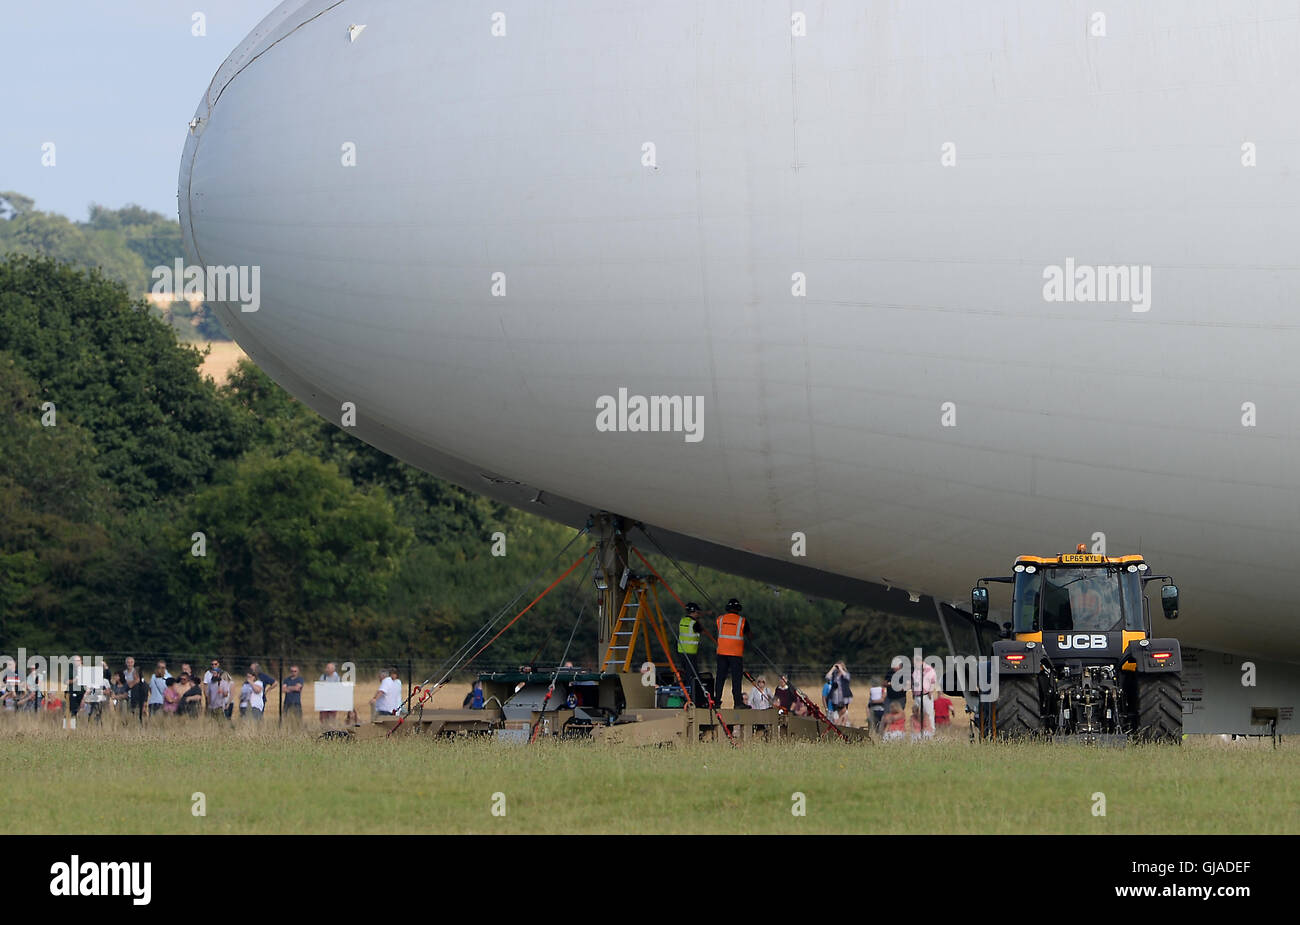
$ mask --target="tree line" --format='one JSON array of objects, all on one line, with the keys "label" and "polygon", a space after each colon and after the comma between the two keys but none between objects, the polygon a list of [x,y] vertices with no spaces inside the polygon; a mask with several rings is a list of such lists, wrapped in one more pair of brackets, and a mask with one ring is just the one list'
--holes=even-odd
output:
[{"label": "tree line", "polygon": [[[153,269],[160,266],[172,267],[175,260],[184,258],[179,220],[131,204],[116,210],[92,203],[87,222],[76,222],[58,214],[37,210],[33,199],[13,191],[0,192],[0,252],[50,257],[88,269],[100,268],[108,277],[121,281],[134,297],[152,291],[154,284]],[[174,328],[182,341],[218,341],[230,339],[214,313],[205,305],[177,301],[151,305],[151,310]]]}]

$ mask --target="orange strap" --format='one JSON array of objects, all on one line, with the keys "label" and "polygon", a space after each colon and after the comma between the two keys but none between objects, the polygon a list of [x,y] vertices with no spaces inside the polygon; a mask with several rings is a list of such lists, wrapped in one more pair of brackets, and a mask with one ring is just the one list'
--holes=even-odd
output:
[{"label": "orange strap", "polygon": [[460,666],[459,670],[464,670],[475,658],[489,647],[507,630],[570,574],[597,548],[592,546],[562,574],[557,578],[525,608],[470,658]]},{"label": "orange strap", "polygon": [[[596,547],[591,547],[562,574],[490,640],[472,656],[460,666],[458,670],[463,670],[480,654],[493,644],[499,637],[551,591],[594,551]],[[404,723],[406,716],[402,714],[392,729],[387,732],[386,737],[392,736],[395,731]],[[430,691],[426,691],[427,696],[442,686],[441,682]]]}]

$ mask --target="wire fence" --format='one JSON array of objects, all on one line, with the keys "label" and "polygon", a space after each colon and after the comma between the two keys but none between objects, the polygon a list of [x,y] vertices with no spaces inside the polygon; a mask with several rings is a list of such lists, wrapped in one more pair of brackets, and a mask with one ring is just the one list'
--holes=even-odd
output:
[{"label": "wire fence", "polygon": [[[310,731],[359,726],[376,718],[383,703],[394,706],[391,680],[386,696],[380,685],[393,669],[398,673],[396,704],[407,705],[420,691],[413,686],[444,682],[424,708],[437,710],[458,709],[471,704],[471,685],[482,675],[527,669],[546,674],[559,667],[553,660],[527,666],[502,660],[476,662],[470,670],[448,671],[455,658],[432,659],[398,655],[343,660],[315,654],[281,655],[251,654],[222,655],[216,659],[219,669],[231,677],[225,696],[211,700],[216,689],[205,682],[214,660],[189,653],[147,653],[103,652],[82,657],[81,671],[101,672],[106,683],[101,689],[76,684],[52,662],[68,662],[68,657],[46,658],[35,664],[40,681],[34,686],[13,666],[4,671],[4,709],[0,721],[70,728],[218,728],[224,725],[253,730]],[[829,666],[789,663],[777,669],[752,667],[753,681],[764,678],[773,689],[782,675],[816,701]],[[852,680],[862,688],[888,682],[892,673],[886,664],[847,665]],[[160,662],[171,677],[179,679],[187,666],[195,684],[153,685],[153,676]],[[594,654],[588,660],[576,655],[568,660],[579,670],[599,671],[600,661]],[[133,691],[120,680],[130,656],[140,679]],[[713,659],[704,657],[698,667],[705,680],[712,678]],[[325,682],[324,671],[331,663],[344,685]],[[284,689],[301,679],[301,690],[292,694]],[[252,695],[259,676],[263,686],[259,696]],[[865,689],[858,690],[857,702],[866,704]]]},{"label": "wire fence", "polygon": [[[549,661],[529,665],[514,661],[478,659],[469,670],[453,670],[448,674],[448,659],[397,655],[348,659],[314,654],[277,655],[255,653],[211,656],[175,651],[164,652],[119,651],[81,654],[84,666],[102,664],[106,681],[126,669],[128,657],[146,680],[161,663],[167,675],[178,677],[187,666],[193,677],[201,680],[215,662],[237,682],[253,671],[282,682],[296,665],[299,675],[309,683],[322,680],[327,667],[333,665],[341,680],[355,683],[360,690],[374,686],[394,668],[404,686],[439,681],[446,675],[448,686],[469,685],[482,674],[530,669],[546,672],[560,666]],[[5,682],[27,682],[34,666],[43,693],[50,694],[69,688],[72,673],[56,670],[69,662],[72,656],[28,656],[26,666],[15,664],[5,671]],[[801,685],[824,676],[831,666],[787,663],[776,670],[753,663],[750,673],[774,681],[778,673]],[[848,664],[850,678],[862,684],[877,679],[886,683],[893,672],[887,664]],[[566,660],[579,669],[599,670],[599,658],[573,654]],[[712,660],[706,657],[699,662],[701,670],[712,669]]]}]

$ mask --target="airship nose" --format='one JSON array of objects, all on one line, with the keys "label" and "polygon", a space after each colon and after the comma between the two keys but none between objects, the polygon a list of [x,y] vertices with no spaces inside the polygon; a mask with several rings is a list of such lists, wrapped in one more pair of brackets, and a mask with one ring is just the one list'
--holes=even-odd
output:
[{"label": "airship nose", "polygon": [[[276,141],[265,133],[282,123],[284,109],[276,73],[284,71],[292,48],[277,49],[298,27],[309,3],[284,2],[261,21],[230,54],[207,87],[189,124],[178,177],[178,213],[186,262],[183,278],[172,280],[176,290],[201,288],[205,303],[220,319],[226,329],[260,365],[282,367],[271,354],[284,321],[284,311],[262,316],[266,269],[283,276],[285,261],[274,259],[256,229],[265,229],[268,216],[288,205],[278,200],[274,185],[283,181],[263,152]],[[260,103],[248,100],[251,91],[262,95]]]},{"label": "airship nose", "polygon": [[427,245],[421,229],[401,217],[418,212],[411,185],[424,178],[401,164],[414,162],[410,141],[401,137],[401,122],[374,99],[394,91],[396,77],[382,78],[385,45],[349,21],[348,3],[283,3],[237,47],[212,80],[188,126],[178,183],[178,208],[184,247],[190,266],[203,272],[205,281],[240,283],[239,297],[207,299],[224,325],[254,362],[327,418],[338,421],[343,403],[367,401],[372,424],[382,396],[375,395],[376,356],[394,373],[384,378],[390,390],[412,395],[428,388],[419,371],[427,369],[431,311],[413,311],[407,281]]}]

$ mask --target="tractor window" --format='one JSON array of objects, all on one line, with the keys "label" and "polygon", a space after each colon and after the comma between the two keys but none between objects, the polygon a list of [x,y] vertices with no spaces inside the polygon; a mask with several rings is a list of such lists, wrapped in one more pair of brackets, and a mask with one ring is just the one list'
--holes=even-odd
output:
[{"label": "tractor window", "polygon": [[1027,633],[1039,631],[1038,620],[1040,589],[1042,581],[1042,572],[1016,572],[1013,601],[1013,633]]},{"label": "tractor window", "polygon": [[1045,572],[1042,607],[1042,624],[1045,631],[1066,631],[1073,630],[1103,632],[1124,628],[1117,569],[1097,569],[1055,569]]},{"label": "tractor window", "polygon": [[1139,572],[1120,572],[1120,583],[1125,620],[1125,629],[1132,631],[1146,632],[1143,583]]}]

